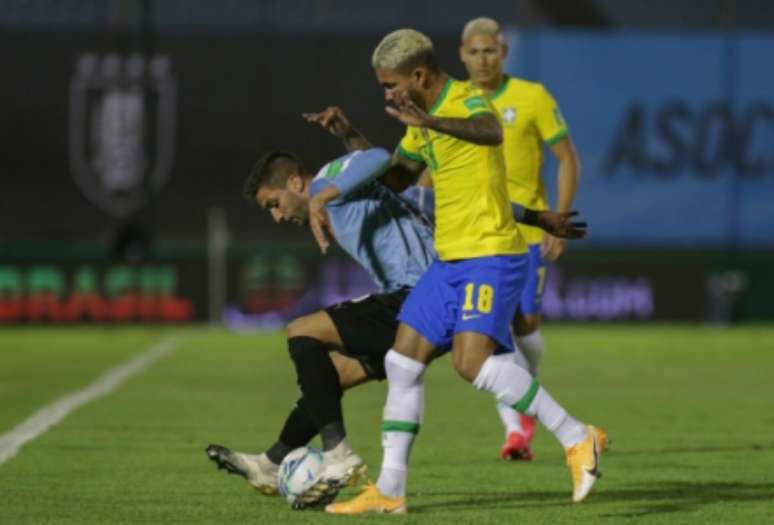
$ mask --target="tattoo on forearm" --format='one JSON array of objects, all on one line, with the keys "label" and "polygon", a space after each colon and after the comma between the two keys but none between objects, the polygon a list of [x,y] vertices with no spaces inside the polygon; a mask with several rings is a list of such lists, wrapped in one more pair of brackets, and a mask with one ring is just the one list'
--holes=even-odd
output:
[{"label": "tattoo on forearm", "polygon": [[346,149],[350,152],[361,150],[365,150],[371,148],[371,144],[358,130],[353,127],[342,137],[342,140]]},{"label": "tattoo on forearm", "polygon": [[440,118],[434,119],[430,127],[437,131],[451,135],[457,138],[481,145],[499,145],[502,141],[502,130],[500,125],[496,118],[490,115],[468,118]]}]

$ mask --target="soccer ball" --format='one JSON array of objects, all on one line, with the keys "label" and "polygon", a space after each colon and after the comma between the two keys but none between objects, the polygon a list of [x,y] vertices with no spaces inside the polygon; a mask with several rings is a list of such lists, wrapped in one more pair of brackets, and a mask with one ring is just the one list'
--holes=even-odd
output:
[{"label": "soccer ball", "polygon": [[323,471],[323,454],[319,449],[308,447],[300,447],[289,453],[283,460],[279,468],[278,479],[279,491],[291,505],[295,505],[299,497],[301,496],[317,483]]}]

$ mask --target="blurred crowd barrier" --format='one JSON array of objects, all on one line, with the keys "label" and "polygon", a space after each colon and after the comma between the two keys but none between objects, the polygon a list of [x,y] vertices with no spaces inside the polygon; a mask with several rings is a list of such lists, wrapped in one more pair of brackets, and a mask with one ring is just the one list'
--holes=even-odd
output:
[{"label": "blurred crowd barrier", "polygon": [[[558,263],[550,266],[544,283],[543,312],[547,319],[569,321],[706,321],[717,323],[774,319],[774,306],[769,299],[774,285],[770,252],[683,251],[665,250],[596,250],[572,251]],[[0,324],[93,322],[98,323],[174,322],[206,321],[211,314],[206,252],[188,251],[184,254],[172,249],[153,254],[146,260],[129,263],[97,254],[22,253],[0,260]],[[322,259],[313,246],[275,244],[272,250],[246,245],[229,250],[225,271],[225,301],[220,318],[212,319],[236,329],[277,328],[297,316],[340,301],[375,291],[368,275],[339,250]]]}]

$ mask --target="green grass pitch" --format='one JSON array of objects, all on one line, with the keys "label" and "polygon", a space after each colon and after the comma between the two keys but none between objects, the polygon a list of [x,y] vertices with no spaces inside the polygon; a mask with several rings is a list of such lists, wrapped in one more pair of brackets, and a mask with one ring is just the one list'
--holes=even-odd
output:
[{"label": "green grass pitch", "polygon": [[[0,436],[41,407],[92,382],[102,372],[172,335],[180,340],[177,350],[130,380],[113,393],[79,409],[0,466],[0,524],[176,523],[401,523],[456,524],[521,523],[528,524],[601,523],[774,523],[774,326],[716,329],[698,326],[626,325],[548,325],[545,329],[548,349],[541,381],[576,417],[606,427],[614,443],[602,461],[603,477],[586,503],[570,504],[570,483],[560,447],[544,429],[539,430],[534,445],[536,459],[530,464],[500,462],[496,458],[503,435],[492,400],[454,375],[449,357],[436,361],[427,374],[425,421],[414,449],[409,482],[409,515],[347,518],[314,511],[292,512],[280,497],[268,498],[252,490],[241,478],[220,472],[207,460],[203,449],[210,441],[256,452],[271,443],[298,393],[281,334],[235,334],[203,328],[135,329],[107,328],[0,328]],[[378,474],[380,458],[380,423],[386,385],[372,382],[345,394],[345,414],[351,442],[369,463],[371,476]]]}]

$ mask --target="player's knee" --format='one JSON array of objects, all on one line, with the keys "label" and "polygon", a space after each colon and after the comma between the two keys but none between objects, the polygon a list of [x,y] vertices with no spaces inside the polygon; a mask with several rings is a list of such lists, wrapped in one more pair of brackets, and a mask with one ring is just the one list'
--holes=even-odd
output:
[{"label": "player's knee", "polygon": [[518,315],[513,319],[512,326],[514,335],[519,337],[528,335],[534,332],[539,328],[540,322],[540,315]]},{"label": "player's knee", "polygon": [[467,381],[472,383],[478,374],[481,364],[477,359],[473,359],[469,353],[463,352],[453,352],[453,365],[458,374]]},{"label": "player's knee", "polygon": [[288,338],[297,337],[307,336],[308,337],[313,336],[310,333],[310,324],[308,320],[308,316],[304,316],[293,320],[287,326],[287,334]]},{"label": "player's knee", "polygon": [[287,327],[287,332],[288,350],[291,358],[295,361],[305,354],[317,351],[327,353],[327,349],[318,331],[314,329],[315,323],[310,321],[311,316],[305,316],[296,319],[290,322]]},{"label": "player's knee", "polygon": [[295,319],[288,324],[287,329],[287,337],[308,337],[316,339],[328,346],[339,347],[343,346],[340,335],[330,316],[324,311],[320,311]]},{"label": "player's knee", "polygon": [[287,329],[287,333],[288,337],[311,337],[327,343],[331,343],[335,342],[329,326],[324,321],[320,313],[309,314],[295,319],[288,324]]},{"label": "player's knee", "polygon": [[318,338],[303,335],[288,336],[288,350],[291,357],[293,360],[302,355],[317,351],[322,352],[327,354],[327,348]]},{"label": "player's knee", "polygon": [[454,339],[452,350],[453,362],[455,369],[461,377],[470,382],[474,381],[485,361],[493,354],[496,349],[496,342],[492,339],[482,334],[474,332],[465,332],[456,335]]},{"label": "player's knee", "polygon": [[429,363],[435,349],[431,343],[423,338],[420,334],[407,325],[400,324],[392,349],[401,355],[425,364]]}]

